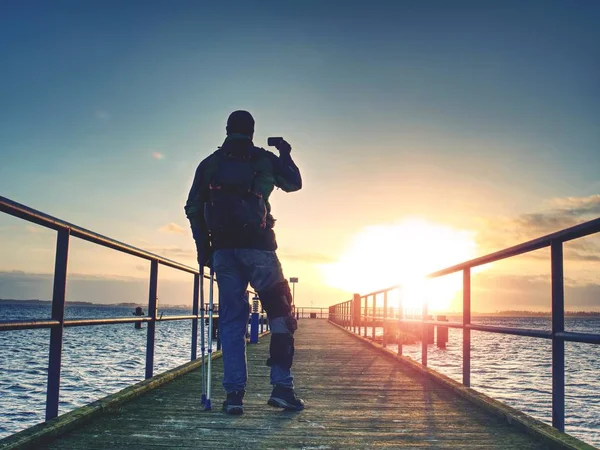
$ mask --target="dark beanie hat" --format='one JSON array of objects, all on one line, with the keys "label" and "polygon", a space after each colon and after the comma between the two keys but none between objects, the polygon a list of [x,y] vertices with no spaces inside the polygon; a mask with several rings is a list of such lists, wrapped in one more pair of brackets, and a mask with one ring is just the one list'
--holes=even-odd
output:
[{"label": "dark beanie hat", "polygon": [[234,134],[242,134],[250,136],[253,135],[255,122],[252,116],[249,112],[243,110],[239,110],[231,113],[227,121],[226,132],[227,130],[227,135]]}]

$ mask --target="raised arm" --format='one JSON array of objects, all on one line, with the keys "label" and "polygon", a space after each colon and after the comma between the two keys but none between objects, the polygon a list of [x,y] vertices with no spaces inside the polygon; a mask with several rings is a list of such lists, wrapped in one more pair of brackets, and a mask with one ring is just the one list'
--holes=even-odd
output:
[{"label": "raised arm", "polygon": [[291,146],[286,141],[282,141],[282,143],[277,147],[280,152],[279,158],[273,154],[273,163],[275,174],[275,185],[286,192],[292,192],[300,190],[302,187],[302,181],[300,171],[294,162],[291,157]]}]

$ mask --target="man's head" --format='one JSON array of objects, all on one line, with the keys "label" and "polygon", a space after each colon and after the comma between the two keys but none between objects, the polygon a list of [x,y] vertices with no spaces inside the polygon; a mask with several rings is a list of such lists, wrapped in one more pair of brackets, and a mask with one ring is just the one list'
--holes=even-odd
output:
[{"label": "man's head", "polygon": [[226,131],[227,135],[236,134],[241,134],[249,136],[252,138],[254,133],[254,127],[255,123],[253,117],[249,112],[243,110],[239,110],[231,113],[227,121]]}]

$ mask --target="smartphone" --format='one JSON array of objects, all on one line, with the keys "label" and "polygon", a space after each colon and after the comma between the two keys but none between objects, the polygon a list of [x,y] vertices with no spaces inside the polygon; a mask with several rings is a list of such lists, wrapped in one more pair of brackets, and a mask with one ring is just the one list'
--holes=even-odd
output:
[{"label": "smartphone", "polygon": [[267,142],[268,146],[276,147],[283,139],[282,137],[268,137]]}]

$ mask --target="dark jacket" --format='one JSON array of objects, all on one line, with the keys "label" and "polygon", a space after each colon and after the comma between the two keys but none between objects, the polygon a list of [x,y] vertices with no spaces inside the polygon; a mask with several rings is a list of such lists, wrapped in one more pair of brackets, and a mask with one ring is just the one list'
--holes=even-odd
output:
[{"label": "dark jacket", "polygon": [[[276,186],[287,192],[292,192],[301,189],[302,183],[300,172],[289,154],[276,155],[262,148],[255,147],[249,137],[241,135],[229,135],[221,147],[201,162],[196,171],[194,180],[185,207],[185,212],[190,222],[192,230],[199,254],[207,255],[212,250],[223,248],[250,248],[264,250],[275,250],[277,245],[273,228],[274,220],[271,214],[271,207],[268,200],[271,193]],[[228,236],[210,236],[204,219],[204,205],[209,199],[209,185],[212,177],[216,170],[220,152],[233,150],[238,151],[244,151],[256,153],[253,165],[256,173],[255,178],[255,187],[262,195],[266,205],[268,216],[267,227],[250,235],[237,234]]]}]

